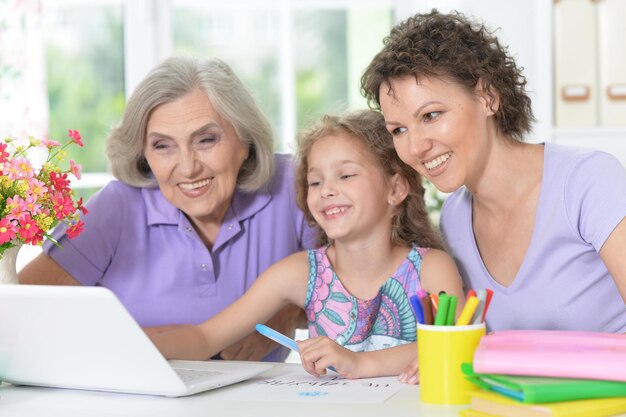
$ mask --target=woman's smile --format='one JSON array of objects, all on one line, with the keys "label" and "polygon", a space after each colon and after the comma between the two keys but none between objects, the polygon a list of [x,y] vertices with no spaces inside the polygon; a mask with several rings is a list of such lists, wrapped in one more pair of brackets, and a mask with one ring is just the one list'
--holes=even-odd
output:
[{"label": "woman's smile", "polygon": [[181,190],[181,192],[187,196],[192,197],[196,197],[201,195],[208,191],[213,178],[206,178],[198,181],[192,182],[182,182],[177,185]]}]

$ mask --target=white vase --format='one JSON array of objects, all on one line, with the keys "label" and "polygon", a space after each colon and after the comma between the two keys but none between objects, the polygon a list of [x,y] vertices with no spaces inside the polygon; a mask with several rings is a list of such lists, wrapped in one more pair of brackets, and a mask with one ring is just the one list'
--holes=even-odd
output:
[{"label": "white vase", "polygon": [[19,284],[18,277],[16,267],[16,262],[18,253],[22,245],[18,245],[5,250],[0,259],[0,284]]}]

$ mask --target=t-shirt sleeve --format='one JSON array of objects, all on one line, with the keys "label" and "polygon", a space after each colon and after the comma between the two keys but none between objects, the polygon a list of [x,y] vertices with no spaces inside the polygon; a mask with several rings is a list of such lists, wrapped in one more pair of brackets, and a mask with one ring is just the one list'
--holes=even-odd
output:
[{"label": "t-shirt sleeve", "polygon": [[583,240],[589,243],[599,252],[605,242],[615,228],[626,215],[626,171],[620,162],[612,155],[602,152],[593,152],[575,162],[566,180],[565,187],[565,202],[569,220],[571,227],[577,230]]},{"label": "t-shirt sleeve", "polygon": [[110,183],[91,197],[85,205],[89,214],[80,216],[85,224],[84,231],[76,238],[70,240],[65,233],[65,225],[60,225],[52,232],[52,236],[58,241],[60,247],[55,245],[49,240],[44,243],[42,251],[52,258],[67,272],[75,279],[84,285],[95,285],[103,276],[117,248],[124,215],[125,202],[118,183]]}]

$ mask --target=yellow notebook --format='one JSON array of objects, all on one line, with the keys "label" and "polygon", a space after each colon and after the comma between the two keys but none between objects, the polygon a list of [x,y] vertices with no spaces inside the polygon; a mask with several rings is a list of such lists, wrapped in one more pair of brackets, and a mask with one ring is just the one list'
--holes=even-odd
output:
[{"label": "yellow notebook", "polygon": [[[488,416],[515,417],[600,417],[613,416],[622,413],[626,413],[626,397],[604,398],[536,404],[524,404],[489,391],[480,390],[471,393],[471,409],[460,413],[466,417]],[[471,413],[475,411],[481,414]]]}]

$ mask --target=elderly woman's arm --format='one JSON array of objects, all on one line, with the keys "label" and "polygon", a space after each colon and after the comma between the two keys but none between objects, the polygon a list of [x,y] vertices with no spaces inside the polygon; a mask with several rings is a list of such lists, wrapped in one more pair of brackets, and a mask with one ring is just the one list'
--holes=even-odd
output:
[{"label": "elderly woman's arm", "polygon": [[[266,337],[254,332],[237,343],[225,349],[220,354],[220,358],[228,360],[244,360],[257,361],[262,359],[279,346],[279,345]],[[293,338],[296,328],[305,328],[307,324],[305,313],[302,309],[294,305],[288,305],[282,309],[266,323],[271,328],[281,333]]]},{"label": "elderly woman's arm", "polygon": [[19,282],[23,284],[52,285],[82,285],[68,273],[55,261],[50,257],[43,253],[41,253],[24,267],[18,274]]}]

